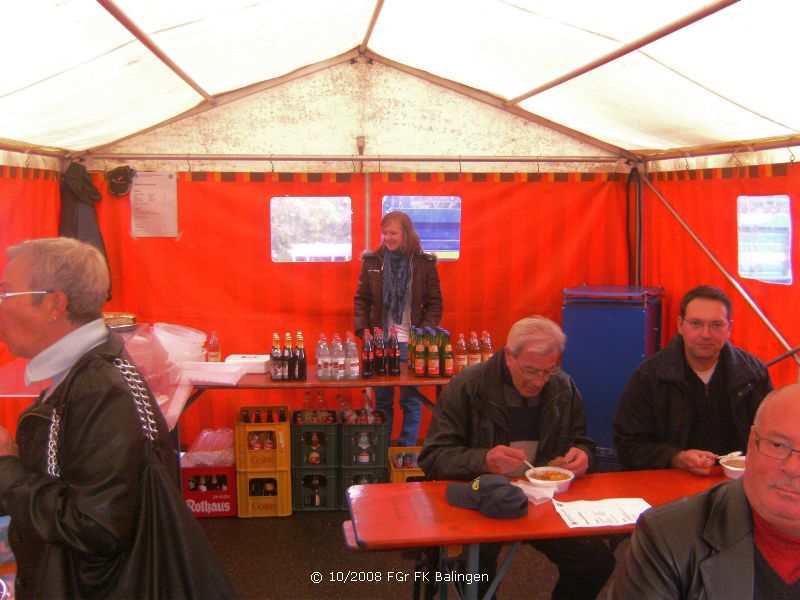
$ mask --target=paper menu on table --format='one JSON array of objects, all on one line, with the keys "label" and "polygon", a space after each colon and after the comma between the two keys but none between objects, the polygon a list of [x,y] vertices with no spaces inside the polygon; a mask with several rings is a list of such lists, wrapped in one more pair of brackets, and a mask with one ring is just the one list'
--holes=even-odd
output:
[{"label": "paper menu on table", "polygon": [[584,501],[562,502],[554,499],[553,504],[557,511],[570,528],[585,527],[615,526],[635,524],[640,514],[651,506],[642,498],[612,498],[596,501]]}]

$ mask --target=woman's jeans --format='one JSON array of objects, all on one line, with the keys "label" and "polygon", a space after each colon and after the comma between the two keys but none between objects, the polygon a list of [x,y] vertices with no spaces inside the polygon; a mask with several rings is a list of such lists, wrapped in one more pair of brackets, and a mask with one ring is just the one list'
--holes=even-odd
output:
[{"label": "woman's jeans", "polygon": [[[416,386],[399,386],[400,392],[400,405],[403,412],[403,420],[402,429],[398,441],[398,446],[417,446],[417,438],[422,415],[422,403],[420,399],[421,394]],[[380,387],[375,389],[375,399],[376,407],[383,412],[389,427],[389,435],[391,436],[393,420],[394,396],[394,387]],[[400,342],[400,349],[401,362],[405,363],[408,355],[408,342]]]}]

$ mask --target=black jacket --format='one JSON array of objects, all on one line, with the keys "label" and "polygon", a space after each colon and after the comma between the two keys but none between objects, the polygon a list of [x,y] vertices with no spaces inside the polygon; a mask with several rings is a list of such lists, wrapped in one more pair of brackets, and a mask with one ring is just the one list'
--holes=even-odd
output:
[{"label": "black jacket", "polygon": [[[445,479],[470,480],[483,473],[486,454],[493,446],[510,444],[510,430],[503,390],[505,380],[503,372],[504,352],[502,348],[488,360],[468,368],[455,377],[447,386],[438,399],[418,463],[429,479]],[[541,393],[542,407],[540,423],[540,440],[535,460],[536,465],[542,465],[557,456],[565,454],[571,447],[578,447],[588,454],[590,471],[596,467],[596,443],[586,436],[586,422],[582,400],[573,380],[564,372],[550,378]]]},{"label": "black jacket", "polygon": [[[45,403],[35,403],[23,412],[19,419],[16,438],[20,457],[0,457],[0,501],[5,512],[11,516],[9,539],[17,561],[16,598],[102,598],[132,541],[140,498],[138,493],[143,462],[146,453],[145,440],[137,412],[126,381],[111,361],[123,353],[123,342],[112,333],[107,342],[91,350],[80,359]],[[47,474],[48,437],[52,410],[60,403],[65,403],[60,429],[58,456],[61,478],[54,478]],[[154,411],[160,435],[158,442],[165,456],[175,456],[161,412]],[[178,464],[176,459],[168,467],[175,481],[179,482]]]},{"label": "black jacket", "polygon": [[[641,364],[633,374],[622,394],[613,425],[614,441],[622,467],[629,470],[669,468],[671,458],[679,451],[686,450],[693,420],[693,411],[690,403],[684,368],[685,362],[682,336],[676,335],[664,349]],[[729,401],[740,450],[745,451],[749,432],[756,410],[766,394],[774,388],[764,364],[754,356],[726,342],[719,354],[726,378],[726,394]]]},{"label": "black jacket", "polygon": [[[443,304],[435,256],[427,253],[420,253],[411,258],[411,280],[410,319],[412,327],[434,327],[438,325],[442,317]],[[383,300],[383,262],[385,250],[381,245],[376,252],[365,252],[362,256],[362,264],[354,300],[354,326],[356,334],[360,335],[365,328],[384,327]]]},{"label": "black jacket", "polygon": [[754,582],[754,547],[752,518],[741,480],[720,484],[703,493],[647,510],[639,519],[626,555],[620,562],[607,595],[608,600],[675,600],[726,600],[752,598]]}]

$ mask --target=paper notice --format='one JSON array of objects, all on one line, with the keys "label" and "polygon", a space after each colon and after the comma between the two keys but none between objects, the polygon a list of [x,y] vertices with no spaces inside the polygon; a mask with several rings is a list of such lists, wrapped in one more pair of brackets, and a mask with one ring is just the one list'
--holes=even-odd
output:
[{"label": "paper notice", "polygon": [[172,173],[148,172],[137,172],[133,179],[130,196],[131,212],[131,236],[136,237],[177,237],[178,233],[177,212],[177,188],[176,175]]},{"label": "paper notice", "polygon": [[583,527],[594,527],[617,526],[635,524],[640,514],[651,507],[643,498],[613,498],[596,501],[584,501],[562,502],[553,499],[553,504],[566,523],[570,528]]}]

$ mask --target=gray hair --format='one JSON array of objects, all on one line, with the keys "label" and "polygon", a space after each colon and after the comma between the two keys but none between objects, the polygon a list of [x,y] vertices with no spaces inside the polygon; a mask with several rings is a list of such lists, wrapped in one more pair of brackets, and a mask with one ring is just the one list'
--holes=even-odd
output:
[{"label": "gray hair", "polygon": [[102,309],[108,297],[110,285],[110,278],[108,266],[104,257],[95,247],[75,239],[62,237],[29,240],[7,248],[7,254],[10,259],[30,259],[28,284],[35,290],[62,291],[67,295],[67,313],[70,320],[75,323],[86,323],[102,316]]},{"label": "gray hair", "polygon": [[542,316],[537,315],[532,317],[523,318],[512,325],[508,335],[506,345],[515,358],[527,346],[532,344],[534,352],[541,354],[549,354],[555,352],[561,357],[565,347],[566,337],[560,327],[553,321]]},{"label": "gray hair", "polygon": [[765,406],[771,405],[774,401],[780,397],[787,396],[791,397],[794,401],[800,403],[800,383],[792,383],[773,390],[766,395],[758,407],[754,416],[753,425],[757,428],[759,427],[762,419],[762,415],[765,409]]}]

